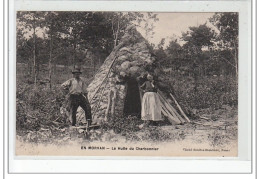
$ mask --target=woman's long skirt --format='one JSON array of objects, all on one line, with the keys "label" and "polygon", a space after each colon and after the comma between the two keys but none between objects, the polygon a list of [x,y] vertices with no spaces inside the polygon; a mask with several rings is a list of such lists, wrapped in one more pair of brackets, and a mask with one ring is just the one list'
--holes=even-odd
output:
[{"label": "woman's long skirt", "polygon": [[142,104],[142,109],[141,114],[142,120],[160,121],[162,120],[161,113],[162,109],[161,104],[161,102],[157,93],[153,92],[146,92],[143,97]]}]

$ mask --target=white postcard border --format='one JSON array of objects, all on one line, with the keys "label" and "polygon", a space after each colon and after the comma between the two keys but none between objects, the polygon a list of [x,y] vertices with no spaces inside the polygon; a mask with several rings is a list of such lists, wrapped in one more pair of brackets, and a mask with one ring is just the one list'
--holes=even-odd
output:
[{"label": "white postcard border", "polygon": [[[200,173],[204,172],[215,173],[221,172],[228,173],[246,173],[251,171],[251,99],[251,43],[251,5],[250,1],[199,1],[189,1],[177,2],[163,1],[159,2],[155,1],[137,1],[133,2],[125,1],[48,1],[15,1],[11,0],[9,3],[9,82],[9,110],[9,173],[53,173],[51,172],[65,173],[69,172],[76,173],[96,173],[135,172],[140,173],[145,172],[154,173],[152,172],[181,173]],[[238,140],[239,144],[237,158],[228,158],[220,161],[221,158],[203,157],[194,158],[162,157],[104,157],[55,157],[15,157],[14,153],[15,125],[15,73],[16,66],[15,59],[15,10],[58,10],[62,11],[66,10],[91,11],[103,10],[112,11],[143,11],[166,12],[239,12],[239,18],[240,22],[239,31],[239,77],[239,120],[238,124],[239,130]],[[104,165],[108,168],[99,167]],[[124,170],[121,166],[126,166]],[[85,170],[88,165],[88,171]],[[37,158],[42,160],[34,160]]]}]

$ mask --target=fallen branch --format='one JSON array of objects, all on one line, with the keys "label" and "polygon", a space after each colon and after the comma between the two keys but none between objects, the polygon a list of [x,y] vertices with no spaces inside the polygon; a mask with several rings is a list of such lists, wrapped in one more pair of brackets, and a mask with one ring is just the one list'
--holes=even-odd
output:
[{"label": "fallen branch", "polygon": [[[88,126],[80,126],[76,127],[73,127],[73,129],[86,129],[87,127]],[[93,128],[101,126],[97,124],[98,125],[92,125],[88,127],[88,128]]]},{"label": "fallen branch", "polygon": [[57,126],[61,125],[61,123],[53,121],[51,121],[51,123]]},{"label": "fallen branch", "polygon": [[194,122],[191,123],[204,126],[211,126],[211,124],[205,124],[197,122],[192,121]]},{"label": "fallen branch", "polygon": [[191,122],[194,124],[203,125],[202,123],[194,122],[195,121]]},{"label": "fallen branch", "polygon": [[210,120],[209,118],[202,116],[198,116],[201,118],[199,119]]}]

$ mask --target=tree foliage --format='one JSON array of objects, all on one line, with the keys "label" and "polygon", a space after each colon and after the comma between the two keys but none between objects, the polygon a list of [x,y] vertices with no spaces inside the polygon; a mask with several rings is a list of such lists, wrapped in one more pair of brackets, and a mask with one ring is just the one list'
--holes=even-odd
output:
[{"label": "tree foliage", "polygon": [[238,76],[238,13],[216,13],[210,20],[218,29],[220,32],[216,40],[217,40],[217,48],[224,50],[229,49],[233,57],[229,58],[226,57],[228,56],[223,56],[220,54],[218,54],[218,57],[225,61],[230,66],[234,68],[236,73],[236,76]]},{"label": "tree foliage", "polygon": [[213,39],[215,34],[214,33],[206,24],[202,24],[204,25],[200,25],[197,27],[189,27],[190,30],[185,33],[182,34],[182,39],[187,42],[186,43],[185,45],[188,46],[194,46],[201,50],[200,48],[204,47],[202,46],[207,46],[207,47],[212,45],[212,39]]},{"label": "tree foliage", "polygon": [[210,20],[218,29],[220,31],[219,38],[221,40],[226,44],[233,45],[235,45],[234,42],[238,42],[238,13],[216,13]]},{"label": "tree foliage", "polygon": [[[152,20],[157,21],[156,14],[150,13],[146,14],[137,12],[81,12],[83,11],[75,12],[68,11],[52,12],[29,12],[25,11],[17,13],[17,36],[18,44],[22,44],[27,39],[31,39],[33,36],[33,29],[35,29],[35,36],[39,37],[43,34],[42,38],[47,41],[53,40],[53,54],[58,53],[52,57],[57,59],[57,63],[62,64],[73,64],[78,62],[77,60],[82,57],[81,53],[86,53],[86,51],[90,51],[94,54],[98,56],[101,54],[102,62],[107,55],[112,51],[113,47],[117,45],[118,42],[123,35],[127,26],[132,24],[139,25],[144,22],[147,33],[152,32],[152,27],[146,24],[152,24]],[[60,56],[65,52],[67,57],[70,61]],[[24,59],[27,58],[25,55]]]},{"label": "tree foliage", "polygon": [[129,12],[105,12],[61,11],[57,12],[45,11],[19,11],[17,14],[17,62],[28,63],[28,74],[33,78],[35,85],[39,78],[40,64],[48,64],[48,69],[49,73],[47,81],[49,81],[51,88],[51,80],[52,74],[56,72],[56,65],[62,65],[69,66],[77,64],[84,65],[91,65],[95,71],[103,62],[120,40],[128,26],[133,24],[139,26],[142,22],[147,35],[153,31],[152,21],[157,21],[156,14],[151,13]]},{"label": "tree foliage", "polygon": [[182,34],[181,39],[183,43],[181,45],[176,39],[169,42],[168,46],[162,48],[164,40],[163,38],[155,50],[157,57],[162,63],[160,63],[166,75],[169,75],[169,79],[163,79],[171,84],[183,106],[190,106],[186,108],[204,108],[209,106],[217,108],[224,104],[233,105],[237,105],[237,95],[238,45],[238,13],[216,13],[213,17],[209,19],[211,24],[215,25],[215,28],[211,28],[207,23],[197,26],[190,27],[187,31]]}]

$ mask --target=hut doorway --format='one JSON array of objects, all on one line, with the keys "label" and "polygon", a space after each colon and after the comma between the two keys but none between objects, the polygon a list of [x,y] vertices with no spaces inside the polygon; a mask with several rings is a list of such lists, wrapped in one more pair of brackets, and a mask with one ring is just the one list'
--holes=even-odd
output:
[{"label": "hut doorway", "polygon": [[139,90],[138,82],[133,78],[129,78],[126,83],[126,95],[124,105],[124,115],[127,116],[132,115],[130,116],[135,116],[140,117],[141,115],[141,98]]}]

